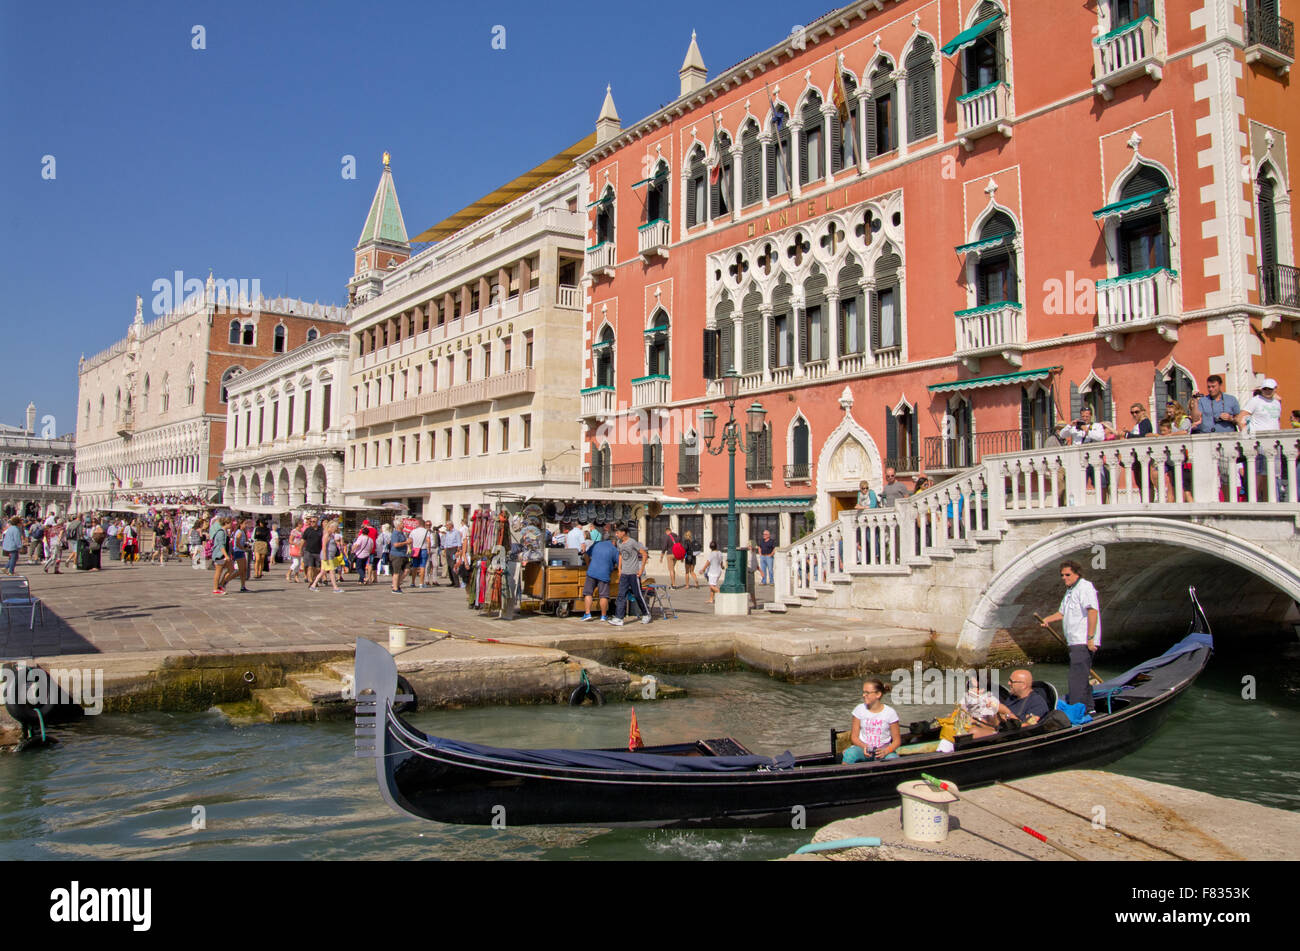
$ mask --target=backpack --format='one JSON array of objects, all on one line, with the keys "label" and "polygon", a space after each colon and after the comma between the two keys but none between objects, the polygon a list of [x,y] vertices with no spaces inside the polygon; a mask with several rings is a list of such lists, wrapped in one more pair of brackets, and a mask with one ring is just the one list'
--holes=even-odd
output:
[{"label": "backpack", "polygon": [[672,550],[672,554],[675,559],[681,560],[686,557],[686,551],[684,546],[680,541],[673,543]]}]

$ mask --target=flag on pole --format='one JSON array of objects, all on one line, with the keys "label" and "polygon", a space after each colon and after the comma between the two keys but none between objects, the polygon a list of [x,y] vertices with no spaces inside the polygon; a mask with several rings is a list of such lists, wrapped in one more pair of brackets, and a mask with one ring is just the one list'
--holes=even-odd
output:
[{"label": "flag on pole", "polygon": [[769,101],[769,107],[772,112],[774,125],[778,134],[775,138],[775,143],[780,169],[784,174],[786,193],[792,196],[790,168],[786,160],[780,134],[786,118],[785,113],[778,110],[769,87],[765,83],[765,88]]},{"label": "flag on pole", "polygon": [[842,71],[837,66],[833,94],[833,103],[837,110],[842,127],[847,125],[850,117],[847,92],[844,84]]},{"label": "flag on pole", "polygon": [[833,90],[833,103],[837,111],[840,123],[841,135],[841,141],[848,143],[849,155],[849,163],[856,162],[856,134],[850,123],[851,119],[847,89],[844,82],[842,70],[839,68],[837,55],[836,75]]},{"label": "flag on pole", "polygon": [[630,730],[628,747],[629,751],[634,751],[644,746],[637,722],[637,720],[634,707],[632,708]]}]

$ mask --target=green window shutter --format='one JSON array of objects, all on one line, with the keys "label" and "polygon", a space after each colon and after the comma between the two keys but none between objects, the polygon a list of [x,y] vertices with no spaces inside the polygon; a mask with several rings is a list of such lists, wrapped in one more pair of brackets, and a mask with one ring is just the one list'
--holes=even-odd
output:
[{"label": "green window shutter", "polygon": [[734,367],[734,334],[735,320],[729,317],[720,321],[718,338],[720,351],[719,368],[719,376]]},{"label": "green window shutter", "polygon": [[1261,251],[1260,262],[1261,269],[1273,269],[1277,263],[1277,235],[1274,190],[1272,179],[1267,175],[1261,175],[1257,183],[1258,211]]},{"label": "green window shutter", "polygon": [[716,379],[719,375],[717,370],[718,356],[717,344],[719,335],[717,330],[706,328],[703,333],[703,375],[706,380]]},{"label": "green window shutter", "polygon": [[697,183],[697,179],[693,177],[688,182],[686,201],[686,224],[688,228],[700,223],[697,217],[698,212],[696,191]]},{"label": "green window shutter", "polygon": [[1072,422],[1079,419],[1082,406],[1082,398],[1077,384],[1071,381],[1070,386],[1070,421]]},{"label": "green window shutter", "polygon": [[744,373],[760,372],[762,365],[762,324],[761,317],[754,318],[752,317],[745,320],[744,331]]},{"label": "green window shutter", "polygon": [[1167,385],[1163,374],[1157,369],[1154,375],[1154,384],[1153,389],[1155,417],[1153,423],[1163,417],[1168,398]]},{"label": "green window shutter", "polygon": [[761,175],[762,147],[756,133],[749,131],[742,138],[742,206],[749,206],[761,200]]},{"label": "green window shutter", "polygon": [[[844,130],[837,110],[831,119],[831,141],[830,145],[831,157],[831,168],[833,173],[837,173],[844,168],[843,155],[843,142]],[[850,113],[850,123],[852,120],[852,113]]]},{"label": "green window shutter", "polygon": [[1033,448],[1032,402],[1027,390],[1022,387],[1021,392],[1021,419],[1022,449],[1029,449]]},{"label": "green window shutter", "polygon": [[909,459],[917,458],[918,462],[909,462],[909,468],[916,468],[919,464],[919,413],[912,411],[908,413],[909,421],[909,432],[910,436]]},{"label": "green window shutter", "polygon": [[1112,401],[1112,381],[1110,377],[1102,387],[1101,398],[1101,420],[1110,423],[1114,423],[1114,417]]},{"label": "green window shutter", "polygon": [[879,290],[873,290],[870,295],[871,301],[871,315],[870,319],[871,327],[871,345],[873,352],[880,350],[881,338],[880,325],[881,317],[879,295]]},{"label": "green window shutter", "polygon": [[778,153],[775,140],[768,144],[766,151],[766,195],[770,198],[776,196],[777,180],[777,169]]},{"label": "green window shutter", "polygon": [[838,348],[838,355],[844,355],[846,352],[846,343],[848,339],[847,330],[847,322],[845,314],[845,301],[841,300],[837,307],[838,312],[835,318],[837,322]]},{"label": "green window shutter", "polygon": [[809,317],[807,308],[802,308],[794,311],[794,317],[798,323],[799,339],[799,358],[801,363],[806,364],[809,359]]},{"label": "green window shutter", "polygon": [[898,432],[897,421],[890,407],[886,405],[885,412],[885,428],[887,448],[886,457],[886,465],[894,465],[897,458],[898,448]]},{"label": "green window shutter", "polygon": [[879,153],[878,144],[877,115],[876,99],[874,98],[868,101],[865,118],[866,152],[868,159],[876,157]]}]

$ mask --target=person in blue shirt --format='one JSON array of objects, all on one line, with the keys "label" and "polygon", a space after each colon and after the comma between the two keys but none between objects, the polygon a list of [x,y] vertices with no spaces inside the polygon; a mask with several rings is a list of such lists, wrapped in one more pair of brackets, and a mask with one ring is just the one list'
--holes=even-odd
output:
[{"label": "person in blue shirt", "polygon": [[1192,433],[1229,432],[1237,432],[1237,419],[1241,411],[1236,397],[1223,391],[1223,381],[1221,376],[1214,374],[1206,379],[1207,393],[1194,398],[1191,408]]},{"label": "person in blue shirt", "polygon": [[589,561],[584,589],[585,612],[581,621],[594,621],[591,611],[593,595],[599,594],[601,620],[607,620],[609,597],[609,588],[613,570],[618,560],[618,549],[610,539],[604,538],[591,545],[588,550]]},{"label": "person in blue shirt", "polygon": [[18,519],[14,518],[8,524],[0,541],[0,547],[7,559],[6,571],[10,576],[14,575],[22,545],[22,535]]}]

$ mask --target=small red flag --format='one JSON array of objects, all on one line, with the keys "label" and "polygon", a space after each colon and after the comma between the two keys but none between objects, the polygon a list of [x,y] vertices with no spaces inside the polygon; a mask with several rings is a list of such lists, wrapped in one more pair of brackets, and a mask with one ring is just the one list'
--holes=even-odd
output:
[{"label": "small red flag", "polygon": [[633,707],[631,715],[631,720],[628,747],[629,751],[634,751],[644,746],[637,722],[635,710]]}]

